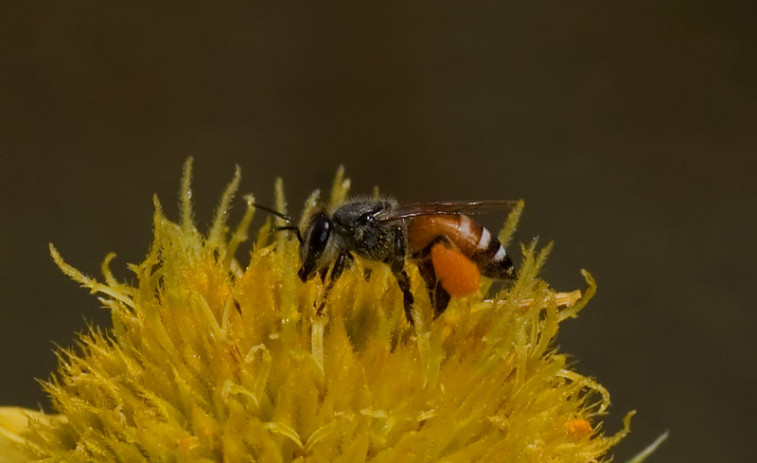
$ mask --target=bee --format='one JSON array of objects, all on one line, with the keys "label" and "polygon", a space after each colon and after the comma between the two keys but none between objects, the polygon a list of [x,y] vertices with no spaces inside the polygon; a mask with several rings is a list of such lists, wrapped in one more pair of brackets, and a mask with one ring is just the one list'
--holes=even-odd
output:
[{"label": "bee", "polygon": [[355,198],[347,201],[330,212],[323,208],[317,209],[305,220],[302,232],[292,217],[261,205],[254,205],[285,220],[288,224],[277,229],[295,231],[299,242],[300,267],[297,274],[303,283],[319,275],[324,281],[330,268],[330,279],[327,285],[326,294],[354,259],[353,254],[372,261],[381,261],[389,266],[402,292],[406,319],[413,324],[412,311],[414,301],[410,280],[404,266],[407,260],[416,262],[433,304],[436,316],[440,315],[448,306],[451,297],[477,291],[479,274],[496,279],[514,279],[516,275],[512,260],[503,246],[489,230],[473,219],[469,215],[512,208],[516,201],[475,201],[400,203],[392,199],[375,199]]}]

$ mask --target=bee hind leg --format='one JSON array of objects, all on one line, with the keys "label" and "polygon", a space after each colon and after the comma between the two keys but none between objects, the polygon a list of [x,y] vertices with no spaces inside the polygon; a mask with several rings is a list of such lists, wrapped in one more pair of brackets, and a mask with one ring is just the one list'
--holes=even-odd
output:
[{"label": "bee hind leg", "polygon": [[447,308],[450,302],[451,296],[443,287],[438,277],[431,258],[431,251],[434,245],[439,244],[454,248],[454,245],[448,237],[444,235],[439,235],[420,251],[414,254],[413,258],[417,260],[419,271],[424,280],[434,311],[434,317],[440,316]]},{"label": "bee hind leg", "polygon": [[445,290],[438,280],[430,255],[427,255],[418,261],[418,268],[420,273],[424,280],[431,301],[434,308],[434,316],[437,317],[445,311],[450,301],[451,297],[449,293]]}]

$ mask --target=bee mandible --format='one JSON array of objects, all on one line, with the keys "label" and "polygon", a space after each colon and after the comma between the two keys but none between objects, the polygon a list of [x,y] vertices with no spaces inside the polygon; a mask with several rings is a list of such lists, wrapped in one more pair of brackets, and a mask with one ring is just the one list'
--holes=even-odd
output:
[{"label": "bee mandible", "polygon": [[[431,299],[437,316],[446,309],[451,297],[478,289],[478,272],[493,279],[514,279],[516,275],[511,258],[496,237],[469,215],[512,208],[517,202],[504,200],[407,203],[403,204],[391,199],[372,199],[357,198],[348,200],[330,213],[324,208],[318,209],[306,219],[303,234],[292,217],[261,205],[255,206],[284,219],[288,224],[277,229],[295,231],[300,244],[299,252],[301,265],[297,273],[303,283],[319,275],[323,280],[332,268],[325,294],[353,261],[353,253],[366,259],[386,263],[390,268],[403,294],[404,311],[408,322],[413,323],[412,311],[414,300],[409,277],[405,269],[406,259],[416,262]],[[473,265],[475,276],[472,289],[468,277],[458,278],[463,284],[456,283],[455,277]]]}]

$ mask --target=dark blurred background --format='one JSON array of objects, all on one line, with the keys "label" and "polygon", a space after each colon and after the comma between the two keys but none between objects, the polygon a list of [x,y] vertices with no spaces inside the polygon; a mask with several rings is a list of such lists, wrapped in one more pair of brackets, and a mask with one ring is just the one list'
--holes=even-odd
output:
[{"label": "dark blurred background", "polygon": [[[632,435],[614,451],[620,463],[669,428],[672,435],[650,462],[751,461],[756,409],[755,297],[757,133],[757,2],[741,1],[536,2],[503,0],[475,2],[251,2],[233,9],[188,2],[177,10],[156,3],[143,8],[131,2],[2,2],[0,14],[0,260],[0,403],[50,408],[34,378],[46,378],[56,366],[52,343],[68,346],[88,320],[106,326],[109,318],[96,299],[61,274],[48,257],[47,243],[52,240],[70,263],[95,276],[107,251],[120,254],[113,267],[126,276],[125,263],[142,261],[151,239],[152,193],[156,193],[174,218],[181,166],[187,155],[195,156],[195,188],[199,222],[207,226],[219,194],[238,163],[243,169],[243,190],[270,204],[274,177],[284,176],[293,213],[314,187],[328,188],[337,164],[345,163],[356,193],[369,193],[374,185],[403,200],[525,198],[527,206],[517,240],[557,241],[544,275],[559,290],[584,288],[579,268],[588,268],[598,280],[600,292],[579,319],[564,323],[559,338],[561,349],[575,355],[578,370],[596,377],[611,391],[614,404],[606,429],[615,432],[625,411],[637,409]],[[486,219],[496,229],[502,216]]]}]

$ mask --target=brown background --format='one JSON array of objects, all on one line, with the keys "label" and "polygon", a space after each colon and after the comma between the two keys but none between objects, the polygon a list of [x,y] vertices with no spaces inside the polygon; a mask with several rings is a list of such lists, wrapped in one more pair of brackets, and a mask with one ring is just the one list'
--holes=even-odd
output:
[{"label": "brown background", "polygon": [[638,409],[631,437],[616,450],[620,462],[669,428],[672,436],[651,462],[742,461],[753,459],[756,408],[755,293],[748,285],[755,280],[757,105],[757,2],[633,1],[502,1],[492,2],[344,2],[253,2],[238,8],[135,6],[134,2],[3,2],[0,8],[0,259],[0,403],[49,407],[35,380],[55,369],[52,342],[68,347],[87,319],[106,326],[108,317],[95,299],[59,273],[47,255],[47,241],[54,241],[69,262],[94,275],[107,251],[118,251],[117,270],[144,257],[151,237],[151,195],[156,192],[174,217],[180,166],[187,155],[195,155],[198,217],[205,224],[236,163],[243,167],[243,189],[270,203],[273,177],[284,175],[294,211],[312,188],[327,187],[337,164],[345,162],[356,192],[369,192],[375,183],[402,200],[525,198],[528,206],[517,238],[525,242],[537,235],[558,244],[544,274],[559,290],[582,287],[579,268],[591,269],[600,284],[599,294],[579,319],[562,325],[560,348],[575,355],[579,371],[596,376],[613,393],[614,405],[606,426],[614,432],[627,409]]}]

